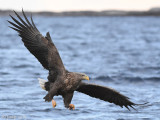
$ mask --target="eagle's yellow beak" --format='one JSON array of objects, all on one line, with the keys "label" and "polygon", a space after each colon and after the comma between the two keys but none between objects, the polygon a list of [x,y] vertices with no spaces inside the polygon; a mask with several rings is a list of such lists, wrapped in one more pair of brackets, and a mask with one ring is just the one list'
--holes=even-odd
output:
[{"label": "eagle's yellow beak", "polygon": [[85,76],[84,77],[85,80],[89,80],[89,78],[87,75]]}]

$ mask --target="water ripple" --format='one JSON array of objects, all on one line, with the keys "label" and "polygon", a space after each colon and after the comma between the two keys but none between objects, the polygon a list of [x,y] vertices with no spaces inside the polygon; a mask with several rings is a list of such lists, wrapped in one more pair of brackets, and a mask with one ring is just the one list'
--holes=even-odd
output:
[{"label": "water ripple", "polygon": [[70,119],[79,120],[102,120],[106,119],[115,120],[134,120],[138,119],[147,120],[160,118],[159,112],[160,104],[159,95],[160,97],[160,89],[159,85],[160,79],[160,24],[159,26],[160,17],[132,17],[134,16],[126,17],[51,17],[35,16],[34,20],[39,30],[44,35],[49,31],[54,42],[58,49],[66,68],[71,71],[82,72],[86,73],[91,78],[90,83],[100,84],[106,86],[111,87],[117,90],[121,93],[128,96],[134,103],[142,103],[149,102],[149,104],[144,106],[136,106],[137,111],[127,111],[127,109],[90,97],[81,93],[75,92],[72,102],[76,107],[75,112],[64,108],[62,97],[55,97],[57,104],[56,108],[52,108],[51,103],[45,102],[43,98],[47,93],[39,87],[37,78],[42,78],[47,79],[48,71],[45,71],[38,61],[28,51],[24,46],[20,38],[15,31],[11,30],[5,20],[10,18],[5,16],[0,18],[1,27],[0,32],[1,39],[0,40],[0,107],[1,115],[22,115],[28,120],[66,120]]}]

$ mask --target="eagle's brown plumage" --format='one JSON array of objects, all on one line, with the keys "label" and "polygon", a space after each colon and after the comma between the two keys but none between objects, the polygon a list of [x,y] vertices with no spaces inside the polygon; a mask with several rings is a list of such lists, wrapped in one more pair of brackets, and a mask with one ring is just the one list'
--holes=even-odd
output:
[{"label": "eagle's brown plumage", "polygon": [[93,84],[89,84],[81,82],[83,79],[89,80],[88,76],[82,73],[80,73],[70,72],[66,70],[61,59],[57,49],[51,39],[49,32],[46,35],[46,37],[43,36],[36,27],[33,21],[31,15],[31,22],[28,20],[23,10],[22,11],[25,20],[23,20],[15,11],[15,13],[19,20],[17,20],[13,17],[10,15],[14,22],[8,21],[11,25],[14,25],[11,28],[18,32],[20,37],[21,37],[23,42],[25,46],[38,60],[42,65],[43,67],[49,71],[48,80],[47,82],[42,82],[40,83],[42,88],[48,91],[48,94],[44,97],[45,101],[51,101],[55,95],[62,95],[64,99],[65,108],[66,107],[68,108],[74,105],[70,104],[73,96],[74,91],[77,91],[88,95],[92,97],[99,98],[99,99],[113,103],[122,107],[125,106],[129,110],[128,106],[132,107],[133,108],[134,103],[130,101],[127,97],[114,90],[110,88],[97,85]]}]

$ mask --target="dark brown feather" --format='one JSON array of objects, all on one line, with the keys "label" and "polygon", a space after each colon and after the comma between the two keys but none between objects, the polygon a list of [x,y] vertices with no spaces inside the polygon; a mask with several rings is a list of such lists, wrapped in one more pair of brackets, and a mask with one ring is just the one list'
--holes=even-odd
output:
[{"label": "dark brown feather", "polygon": [[137,105],[136,104],[130,101],[129,98],[110,88],[97,85],[93,84],[81,83],[77,90],[76,91],[86,94],[92,97],[98,98],[102,100],[107,101],[111,103],[113,103],[122,107],[124,106],[129,110],[131,110],[127,107],[129,106],[133,108],[134,110],[133,105]]},{"label": "dark brown feather", "polygon": [[[65,70],[64,66],[57,49],[52,41],[50,36],[48,32],[46,37],[45,37],[39,32],[34,23],[32,17],[31,18],[31,23],[30,23],[25,14],[23,10],[22,11],[23,15],[25,19],[25,21],[14,11],[16,15],[20,21],[19,21],[10,15],[14,22],[8,21],[10,24],[14,26],[15,27],[10,27],[15,30],[19,33],[20,38],[21,37],[24,44],[27,49],[35,56],[45,69],[49,70],[49,72],[51,76],[49,80],[51,82],[55,81],[57,79],[58,75],[62,75],[62,74]],[[55,74],[52,74],[53,73]]]}]

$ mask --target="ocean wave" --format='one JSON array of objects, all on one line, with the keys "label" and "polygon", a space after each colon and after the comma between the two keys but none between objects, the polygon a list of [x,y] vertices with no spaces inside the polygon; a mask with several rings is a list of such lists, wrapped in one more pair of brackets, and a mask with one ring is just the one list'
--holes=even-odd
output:
[{"label": "ocean wave", "polygon": [[148,81],[152,81],[157,82],[155,81],[160,82],[160,77],[126,77],[122,76],[124,77],[119,76],[115,76],[111,77],[107,76],[98,76],[93,79],[97,80],[106,81],[112,81],[110,80],[115,81],[117,81],[122,80],[132,82],[141,82]]},{"label": "ocean wave", "polygon": [[16,65],[12,67],[14,68],[31,68],[35,66],[31,65],[23,64],[21,65]]},{"label": "ocean wave", "polygon": [[109,80],[113,80],[111,77],[107,76],[98,76],[92,79],[99,80],[103,80],[101,81],[106,80],[104,81]]},{"label": "ocean wave", "polygon": [[8,72],[0,72],[0,75],[8,75],[10,73]]},{"label": "ocean wave", "polygon": [[145,78],[145,80],[154,81],[160,81],[160,77],[152,77],[148,78]]}]

